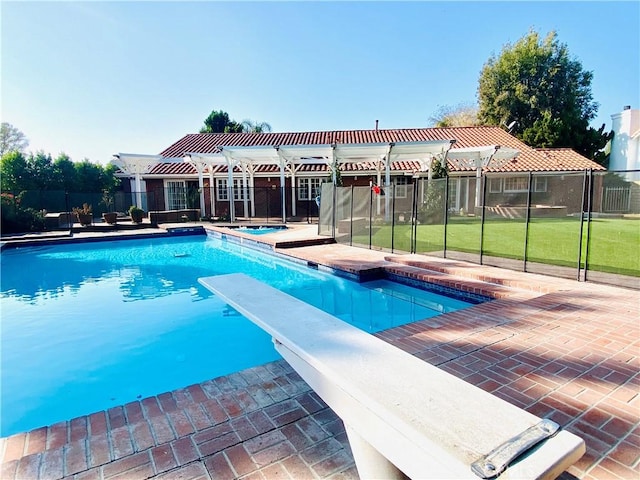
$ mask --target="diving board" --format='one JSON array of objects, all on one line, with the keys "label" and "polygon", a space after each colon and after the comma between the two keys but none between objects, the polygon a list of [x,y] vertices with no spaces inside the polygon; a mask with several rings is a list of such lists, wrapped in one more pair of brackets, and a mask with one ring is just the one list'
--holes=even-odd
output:
[{"label": "diving board", "polygon": [[344,422],[360,478],[422,478],[445,479],[512,478],[551,479],[556,477],[581,457],[586,449],[583,440],[569,432],[559,429],[555,423],[535,416],[332,316],[281,291],[243,274],[229,274],[198,279],[200,283],[272,336],[275,348]]}]

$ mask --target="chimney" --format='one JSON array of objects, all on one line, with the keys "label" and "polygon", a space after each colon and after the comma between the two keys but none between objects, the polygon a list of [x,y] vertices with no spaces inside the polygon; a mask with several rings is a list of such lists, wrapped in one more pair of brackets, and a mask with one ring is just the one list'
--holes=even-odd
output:
[{"label": "chimney", "polygon": [[378,124],[379,122],[376,118],[375,123],[375,131],[378,131]]},{"label": "chimney", "polygon": [[630,110],[631,108],[631,106],[629,105],[625,105],[623,108],[623,110]]}]

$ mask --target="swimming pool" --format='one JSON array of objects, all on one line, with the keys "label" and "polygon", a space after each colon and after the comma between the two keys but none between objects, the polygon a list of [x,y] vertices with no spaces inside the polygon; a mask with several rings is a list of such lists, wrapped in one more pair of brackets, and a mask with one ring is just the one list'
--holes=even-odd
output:
[{"label": "swimming pool", "polygon": [[196,278],[226,273],[243,272],[299,298],[367,331],[373,332],[469,306],[469,303],[383,280],[361,284],[226,241],[204,236],[189,236],[12,249],[2,251],[0,295],[2,312],[1,436],[39,427],[190,385],[279,358],[266,334],[199,285]]},{"label": "swimming pool", "polygon": [[253,235],[262,235],[272,233],[276,233],[281,232],[287,230],[287,226],[244,226],[242,227],[235,227],[234,230],[245,233]]}]

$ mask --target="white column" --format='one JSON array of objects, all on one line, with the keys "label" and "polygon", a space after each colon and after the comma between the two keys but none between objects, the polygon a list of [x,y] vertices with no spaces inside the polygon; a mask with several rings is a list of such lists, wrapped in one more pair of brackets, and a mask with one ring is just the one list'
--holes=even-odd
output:
[{"label": "white column", "polygon": [[229,211],[230,221],[233,222],[235,221],[235,213],[234,196],[233,173],[233,166],[232,162],[228,159],[228,181]]},{"label": "white column", "polygon": [[385,176],[385,221],[390,221],[391,217],[391,202],[392,198],[393,190],[391,186],[390,173],[390,163],[389,153],[384,159],[386,169]]},{"label": "white column", "polygon": [[254,175],[253,165],[249,170],[249,190],[251,210],[251,216],[254,217],[256,216],[255,209],[255,197],[254,192],[255,188]]},{"label": "white column", "polygon": [[242,174],[243,184],[242,188],[243,194],[243,208],[245,217],[249,217],[248,206],[248,191],[247,180],[246,169],[246,165],[244,162],[241,164],[242,170]]},{"label": "white column", "polygon": [[475,205],[476,207],[480,207],[480,200],[482,191],[481,184],[481,180],[482,168],[481,161],[480,159],[480,164],[477,166],[476,171],[476,182]]},{"label": "white column", "polygon": [[295,186],[296,181],[295,172],[295,165],[291,165],[290,171],[291,173],[291,191],[292,211],[292,215],[295,217],[297,213],[296,204],[296,196],[295,191],[296,193]]},{"label": "white column", "polygon": [[138,168],[136,168],[135,171],[135,178],[136,200],[136,206],[140,208],[144,208],[142,207],[141,182],[141,174]]},{"label": "white column", "polygon": [[282,222],[286,224],[286,205],[285,200],[286,202],[285,187],[285,162],[281,158],[280,163],[280,183],[282,211]]},{"label": "white column", "polygon": [[210,188],[209,186],[210,194],[211,216],[211,217],[215,217],[215,181],[213,171],[213,165],[209,164],[210,172]]},{"label": "white column", "polygon": [[203,177],[203,173],[205,165],[203,162],[195,162],[195,167],[198,173],[198,180],[200,196],[200,217],[202,218],[206,216],[205,207],[204,184]]}]

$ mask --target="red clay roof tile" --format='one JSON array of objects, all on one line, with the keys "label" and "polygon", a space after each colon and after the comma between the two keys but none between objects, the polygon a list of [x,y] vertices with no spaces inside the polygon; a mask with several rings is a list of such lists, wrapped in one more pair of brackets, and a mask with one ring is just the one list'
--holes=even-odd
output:
[{"label": "red clay roof tile", "polygon": [[[570,149],[533,149],[497,126],[399,129],[371,130],[352,130],[301,132],[253,133],[220,133],[188,134],[161,152],[160,155],[170,158],[180,158],[186,153],[219,153],[222,146],[254,146],[313,145],[341,143],[383,143],[413,141],[446,140],[455,139],[454,148],[461,148],[497,145],[514,148],[520,152],[517,158],[497,168],[486,170],[511,172],[524,171],[572,171],[588,169],[605,170],[603,167]],[[155,166],[150,173],[156,175],[171,175],[196,174],[196,169],[186,163],[164,163]],[[418,162],[394,162],[391,166],[391,171],[415,171],[419,169]],[[356,164],[346,164],[341,167],[345,171],[372,171],[372,165]],[[327,172],[327,167],[322,165],[304,165],[299,172]],[[263,165],[258,168],[258,173],[277,173],[280,169],[273,165]],[[449,169],[453,172],[472,171],[468,168],[460,168],[449,162]],[[226,172],[226,166],[214,166],[214,173]]]}]

